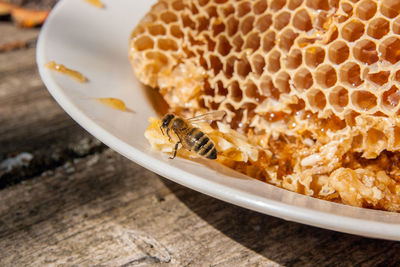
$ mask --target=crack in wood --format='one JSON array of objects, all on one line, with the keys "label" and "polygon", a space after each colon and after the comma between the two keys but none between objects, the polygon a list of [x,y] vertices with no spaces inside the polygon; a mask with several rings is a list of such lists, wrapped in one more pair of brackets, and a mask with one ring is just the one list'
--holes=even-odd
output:
[{"label": "crack in wood", "polygon": [[[28,164],[18,166],[10,169],[0,170],[0,189],[3,189],[9,186],[17,184],[34,177],[40,175],[46,171],[54,170],[54,169],[78,158],[83,158],[95,154],[102,153],[107,147],[95,138],[84,138],[79,143],[70,145],[68,147],[61,149],[57,149],[48,153],[49,151],[33,153],[33,157]],[[12,154],[7,157],[9,158],[16,156]]]}]

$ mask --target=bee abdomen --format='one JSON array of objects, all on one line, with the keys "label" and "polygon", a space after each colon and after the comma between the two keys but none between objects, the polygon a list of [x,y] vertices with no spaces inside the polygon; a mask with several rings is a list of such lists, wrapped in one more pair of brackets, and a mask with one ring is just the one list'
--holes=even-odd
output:
[{"label": "bee abdomen", "polygon": [[199,154],[209,159],[215,159],[217,158],[217,154],[216,149],[214,144],[210,139],[209,141],[199,152]]}]

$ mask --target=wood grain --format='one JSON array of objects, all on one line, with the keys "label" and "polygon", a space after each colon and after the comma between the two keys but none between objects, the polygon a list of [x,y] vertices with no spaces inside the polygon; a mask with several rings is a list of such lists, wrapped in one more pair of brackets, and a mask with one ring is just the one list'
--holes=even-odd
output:
[{"label": "wood grain", "polygon": [[[32,161],[26,166],[3,172],[3,176],[12,174],[16,182],[5,185],[0,191],[0,266],[398,266],[400,261],[400,243],[366,238],[320,229],[286,221],[240,208],[185,188],[161,177],[133,163],[99,143],[66,115],[50,96],[41,82],[36,69],[34,47],[0,54],[0,162],[21,152],[27,152],[33,155]],[[19,39],[25,36],[19,28],[15,30]],[[30,170],[32,176],[25,176]],[[5,31],[0,26],[0,34]]]}]

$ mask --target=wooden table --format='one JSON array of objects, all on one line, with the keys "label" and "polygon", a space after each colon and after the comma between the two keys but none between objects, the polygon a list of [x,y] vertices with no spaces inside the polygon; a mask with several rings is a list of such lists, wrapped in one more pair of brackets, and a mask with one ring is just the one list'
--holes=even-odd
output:
[{"label": "wooden table", "polygon": [[[0,266],[191,266],[348,266],[352,265],[373,266],[391,266],[400,265],[400,243],[365,238],[316,228],[286,221],[251,211],[214,199],[174,183],[147,170],[126,159],[99,142],[86,132],[67,115],[50,96],[40,79],[35,62],[35,41],[40,29],[17,29],[8,21],[0,23],[0,47],[7,43],[28,41],[27,47],[0,54],[0,167],[0,216]],[[6,169],[4,165],[24,151],[26,160],[12,169]]]}]

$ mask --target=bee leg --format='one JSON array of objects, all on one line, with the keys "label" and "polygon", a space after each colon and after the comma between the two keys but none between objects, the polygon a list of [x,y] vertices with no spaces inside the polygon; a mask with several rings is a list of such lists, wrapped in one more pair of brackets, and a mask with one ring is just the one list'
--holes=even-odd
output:
[{"label": "bee leg", "polygon": [[169,157],[170,159],[174,159],[176,157],[177,151],[179,144],[181,144],[181,141],[179,141],[175,144],[174,153],[173,157]]},{"label": "bee leg", "polygon": [[165,135],[163,130],[162,126],[160,126],[160,130],[163,135]]},{"label": "bee leg", "polygon": [[169,137],[169,140],[171,143],[172,139],[169,133],[169,128],[167,128],[166,131],[167,136]]}]

